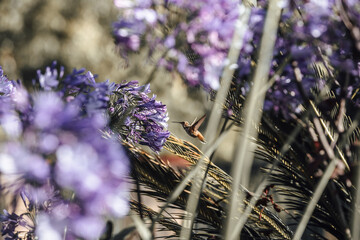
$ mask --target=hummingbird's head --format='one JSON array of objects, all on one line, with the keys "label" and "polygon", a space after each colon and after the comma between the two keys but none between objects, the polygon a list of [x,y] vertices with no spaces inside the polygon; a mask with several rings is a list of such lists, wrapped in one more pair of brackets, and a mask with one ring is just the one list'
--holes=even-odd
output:
[{"label": "hummingbird's head", "polygon": [[188,125],[190,124],[186,121],[180,122],[174,122],[173,120],[173,123],[178,123],[182,125],[184,127],[190,126]]}]

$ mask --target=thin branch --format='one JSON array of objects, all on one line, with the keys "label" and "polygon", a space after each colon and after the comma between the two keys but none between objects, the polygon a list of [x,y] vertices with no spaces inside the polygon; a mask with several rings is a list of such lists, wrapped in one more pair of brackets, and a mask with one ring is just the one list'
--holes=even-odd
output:
[{"label": "thin branch", "polygon": [[357,168],[357,172],[355,175],[355,176],[357,180],[355,184],[357,189],[356,190],[354,198],[355,201],[353,211],[352,227],[351,232],[353,234],[352,239],[357,240],[359,240],[360,238],[360,231],[359,227],[360,219],[360,168],[358,165]]},{"label": "thin branch", "polygon": [[143,220],[144,219],[143,215],[142,206],[142,200],[140,192],[140,185],[137,172],[135,170],[133,173],[134,175],[136,187],[136,191],[138,202],[138,206],[140,218]]},{"label": "thin branch", "polygon": [[346,5],[346,1],[337,0],[336,2],[336,6],[339,8],[340,16],[345,26],[347,27],[351,34],[354,40],[356,49],[359,51],[360,51],[360,31],[359,27],[353,24],[352,23],[344,7],[349,7]]},{"label": "thin branch", "polygon": [[166,51],[164,51],[164,52],[160,57],[155,66],[153,66],[153,68],[149,75],[149,76],[146,81],[145,84],[149,84],[154,78],[156,72],[159,68],[159,66],[158,66],[161,60],[166,56],[170,49],[166,49]]},{"label": "thin branch", "polygon": [[[301,123],[299,123],[296,127],[290,134],[280,151],[278,155],[277,153],[276,159],[267,173],[261,180],[260,183],[252,197],[250,202],[239,220],[236,224],[233,230],[232,235],[230,239],[233,239],[237,237],[235,236],[239,236],[241,230],[245,224],[252,210],[251,206],[254,206],[261,195],[265,187],[268,185],[268,181],[269,177],[280,161],[280,158],[290,149],[291,145],[296,139],[297,135],[299,134],[303,127]],[[310,112],[308,110],[303,117],[306,120],[309,116]]]},{"label": "thin branch", "polygon": [[[186,187],[189,182],[199,173],[201,169],[199,164],[197,164],[182,180],[178,185],[173,191],[169,197],[164,205],[160,207],[160,210],[155,217],[151,226],[150,229],[153,228],[154,224],[159,220],[162,215],[162,214],[168,206],[177,200],[177,199]],[[205,158],[205,156],[211,155],[225,138],[230,131],[228,129],[221,133],[220,135],[216,140],[214,144],[205,152],[200,160]]]},{"label": "thin branch", "polygon": [[[237,140],[237,148],[235,156],[232,174],[233,178],[232,192],[229,205],[225,234],[225,239],[234,239],[234,229],[239,213],[238,209],[241,207],[244,198],[243,193],[238,191],[241,185],[248,186],[250,170],[252,165],[255,145],[251,143],[251,138],[256,139],[257,137],[257,128],[260,122],[263,104],[266,92],[260,95],[258,94],[261,89],[267,82],[270,69],[279,21],[281,13],[281,5],[279,0],[277,1],[269,1],[269,9],[266,16],[264,27],[266,30],[262,36],[259,53],[259,59],[257,67],[256,67],[253,79],[254,84],[245,105],[244,116],[245,119],[242,133]],[[242,225],[238,231],[241,232]]]},{"label": "thin branch", "polygon": [[295,240],[301,239],[301,237],[304,231],[319,200],[323,192],[327,185],[329,180],[335,169],[338,160],[335,155],[333,150],[327,140],[326,136],[324,132],[321,124],[318,118],[314,118],[313,121],[316,130],[319,136],[319,139],[327,155],[330,160],[330,162],[320,181],[317,186],[315,191],[310,201],[300,222],[293,238]]},{"label": "thin branch", "polygon": [[[347,170],[351,170],[345,158],[343,153],[339,147],[336,143],[335,139],[338,137],[332,134],[330,129],[326,124],[324,120],[320,118],[321,116],[313,101],[310,100],[306,94],[304,88],[302,84],[302,75],[300,70],[297,65],[297,62],[294,61],[292,64],[293,65],[296,81],[297,86],[300,93],[303,99],[306,104],[306,107],[311,107],[315,114],[315,116],[313,117],[317,118],[325,130],[326,134],[330,139],[331,140],[331,144],[334,144],[335,148],[337,151],[341,159]],[[337,122],[336,128],[340,129],[342,128],[338,125],[343,123],[343,119],[345,115],[345,105],[341,105],[341,107],[339,110],[339,115],[338,119],[342,119],[338,121]],[[320,93],[320,97],[316,99],[318,100],[321,99],[325,91],[325,87]],[[332,79],[335,76],[331,75]]]},{"label": "thin branch", "polygon": [[142,220],[136,215],[130,215],[134,223],[139,234],[143,240],[151,240],[152,235],[150,231]]},{"label": "thin branch", "polygon": [[[235,30],[229,52],[228,57],[228,63],[225,67],[221,79],[221,86],[217,94],[212,111],[210,115],[209,123],[205,133],[205,137],[209,142],[211,146],[214,141],[215,133],[220,121],[223,104],[225,101],[232,81],[232,77],[237,65],[236,65],[243,43],[243,38],[247,29],[247,26],[250,15],[251,8],[243,5],[239,5],[239,18],[235,26]],[[201,192],[202,182],[205,176],[205,162],[203,158],[197,164],[202,171],[195,176],[186,209],[184,220],[184,224],[180,234],[180,239],[190,239],[192,226],[195,218],[198,201]]]},{"label": "thin branch", "polygon": [[[257,188],[251,199],[250,203],[242,214],[242,216],[236,225],[234,229],[232,239],[240,234],[240,230],[245,223],[252,210],[251,206],[255,205],[255,204],[261,195],[268,182],[269,177],[280,161],[281,157],[284,156],[289,149],[292,144],[296,139],[296,137],[304,126],[303,120],[309,118],[310,114],[314,112],[314,111],[307,111],[301,116],[301,120],[299,119],[296,127],[290,134],[286,141],[281,148],[279,153],[277,154],[271,167],[264,177],[260,180],[260,184]],[[358,118],[360,118],[360,112],[356,114],[356,115],[351,125],[346,131],[342,140],[338,145],[341,147],[345,143],[345,139],[347,139],[357,127],[359,124]],[[322,101],[325,96],[326,87],[325,87],[317,97],[316,95],[315,103]],[[358,219],[360,219],[360,209],[357,213],[358,215]],[[315,109],[314,110],[317,117],[319,113],[317,113]],[[358,229],[358,224],[353,226]],[[360,205],[360,197],[359,200],[358,209]],[[311,106],[314,107],[313,104],[312,102]],[[332,84],[330,81],[328,84]],[[356,186],[360,186],[360,182],[359,184]],[[358,232],[360,237],[360,230],[359,232]]]}]

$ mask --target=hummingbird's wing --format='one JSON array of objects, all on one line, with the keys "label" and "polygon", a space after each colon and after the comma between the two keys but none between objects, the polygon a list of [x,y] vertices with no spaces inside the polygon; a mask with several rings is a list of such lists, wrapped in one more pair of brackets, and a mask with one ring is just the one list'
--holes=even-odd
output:
[{"label": "hummingbird's wing", "polygon": [[197,116],[191,124],[191,126],[194,126],[195,122],[196,124]]},{"label": "hummingbird's wing", "polygon": [[198,130],[198,129],[201,125],[205,119],[206,118],[206,114],[204,114],[200,119],[193,124],[193,126],[192,126],[194,130]]}]

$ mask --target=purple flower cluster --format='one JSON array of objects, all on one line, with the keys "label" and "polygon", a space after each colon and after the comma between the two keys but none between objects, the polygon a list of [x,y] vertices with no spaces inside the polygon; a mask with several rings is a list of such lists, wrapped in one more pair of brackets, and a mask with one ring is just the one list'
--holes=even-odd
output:
[{"label": "purple flower cluster", "polygon": [[109,109],[110,115],[110,127],[117,133],[119,133],[121,138],[132,143],[138,143],[149,146],[153,151],[160,151],[164,143],[171,133],[167,129],[166,131],[168,118],[165,104],[164,106],[161,102],[155,100],[156,95],[150,98],[148,95],[150,92],[150,85],[139,86],[135,80],[130,82],[117,85],[111,100],[111,104]]},{"label": "purple flower cluster", "polygon": [[[264,104],[264,109],[268,111],[273,111],[277,114],[282,114],[285,118],[289,118],[289,113],[299,113],[303,102],[302,96],[300,95],[293,67],[293,62],[297,62],[297,66],[301,71],[302,79],[301,83],[306,93],[310,95],[311,89],[322,84],[324,82],[317,77],[312,66],[315,62],[319,61],[319,57],[316,53],[315,47],[310,44],[301,43],[297,38],[291,35],[295,35],[290,28],[298,18],[294,17],[295,13],[286,7],[281,17],[279,31],[275,44],[272,61],[269,74],[269,78],[273,78],[273,82],[268,90]],[[254,67],[258,58],[257,54],[257,50],[260,45],[260,41],[262,36],[265,18],[267,11],[266,3],[263,2],[257,7],[252,8],[248,28],[244,37],[243,47],[240,52],[240,56],[237,63],[238,68],[234,76],[236,83],[240,86],[244,85],[247,86],[250,84],[242,83],[249,81]],[[250,87],[241,89],[242,94],[246,94]]]},{"label": "purple flower cluster", "polygon": [[[146,95],[150,93],[149,85],[139,86],[135,81],[118,85],[107,82],[96,83],[94,75],[84,70],[74,70],[71,74],[64,76],[64,70],[61,66],[58,70],[55,63],[43,72],[39,70],[33,84],[37,90],[30,93],[20,83],[8,80],[0,67],[0,126],[4,133],[5,140],[0,145],[0,174],[16,177],[9,186],[17,186],[12,193],[21,195],[29,212],[19,215],[5,211],[0,220],[3,226],[1,233],[11,239],[16,239],[21,234],[28,236],[36,236],[42,239],[73,239],[79,237],[86,239],[93,239],[100,235],[104,227],[104,216],[122,217],[128,212],[128,188],[126,180],[129,169],[127,157],[118,139],[147,145],[159,152],[168,135],[166,106],[155,100],[155,95],[151,98]],[[24,233],[17,229],[18,226],[32,226]],[[32,215],[34,211],[38,214],[24,220],[24,216]],[[63,235],[66,228],[66,236]]]},{"label": "purple flower cluster", "polygon": [[[315,86],[320,89],[334,76],[334,83],[328,87],[335,92],[337,98],[345,97],[350,98],[354,93],[355,89],[360,86],[360,73],[359,69],[360,57],[359,52],[360,48],[356,50],[356,40],[351,35],[351,31],[346,23],[347,14],[352,12],[354,16],[360,14],[359,4],[349,0],[348,7],[352,6],[352,11],[345,10],[344,2],[331,0],[325,1],[313,1],[300,2],[296,9],[289,8],[283,18],[283,22],[289,25],[291,28],[282,35],[285,49],[290,49],[291,61],[297,61],[302,75],[302,84],[305,91],[310,95],[310,89]],[[314,70],[313,65],[318,64],[322,66],[323,76],[318,76]],[[292,102],[298,101],[300,105],[302,99],[295,88],[295,93]],[[360,28],[360,22],[353,18],[351,22],[353,27]],[[292,83],[296,81],[293,72],[289,79]],[[296,17],[292,17],[297,14],[301,16]],[[358,97],[356,95],[353,101]]]},{"label": "purple flower cluster", "polygon": [[[329,76],[329,68],[336,80],[332,88],[338,95],[352,96],[354,101],[360,102],[354,93],[360,82],[359,60],[360,40],[356,31],[360,28],[360,9],[358,1],[319,1],[311,0],[290,2],[284,6],[274,52],[269,78],[275,77],[274,83],[269,90],[266,98],[265,109],[274,111],[288,117],[289,112],[298,113],[304,99],[300,94],[292,65],[295,61],[302,75],[301,83],[306,93],[311,97],[311,89],[323,86],[328,79],[323,76],[319,76],[313,67],[315,63],[325,66],[325,75]],[[142,46],[148,46],[152,51],[159,50],[166,52],[166,56],[157,63],[170,71],[177,70],[191,86],[201,85],[208,89],[218,90],[219,85],[219,79],[226,61],[235,25],[239,12],[238,1],[230,0],[187,1],[169,0],[164,1],[144,0],[137,1],[115,1],[115,5],[121,9],[122,15],[120,19],[114,23],[114,33],[117,45],[121,50],[121,54],[125,55],[134,50],[138,51]],[[245,86],[244,81],[248,81],[258,58],[257,53],[263,31],[264,22],[267,10],[267,1],[258,1],[258,6],[252,8],[249,22],[234,77],[239,86]]]},{"label": "purple flower cluster", "polygon": [[[45,69],[45,74],[39,71],[34,83],[39,89],[30,93],[17,82],[9,81],[0,70],[0,121],[4,134],[4,140],[0,145],[0,172],[13,180],[8,185],[15,187],[14,194],[19,193],[23,198],[29,211],[36,209],[33,223],[27,234],[35,234],[41,239],[74,239],[78,237],[85,239],[93,239],[100,235],[104,227],[104,216],[122,217],[128,212],[128,188],[126,180],[128,176],[129,167],[128,159],[121,145],[115,137],[104,138],[103,131],[108,131],[108,109],[110,97],[115,85],[108,82],[96,83],[93,75],[83,70],[75,70],[69,75],[64,77],[63,69],[57,70],[55,64]],[[20,233],[16,226],[25,226],[23,215],[5,212],[1,217],[2,226],[2,234],[11,239],[18,239],[14,236]],[[62,236],[66,227],[66,236]]]},{"label": "purple flower cluster", "polygon": [[[11,215],[8,211],[4,210],[3,211],[3,215],[0,215],[0,220],[2,224],[2,230],[1,228],[2,236],[8,236],[4,239],[6,240],[15,239],[24,239],[29,240],[33,239],[34,233],[34,226],[29,219],[25,216],[29,213],[24,213],[19,215],[15,213],[11,213]],[[22,230],[15,230],[19,227],[25,228]]]},{"label": "purple flower cluster", "polygon": [[118,21],[113,23],[113,34],[115,39],[115,43],[119,48],[121,56],[127,59],[127,53],[130,51],[136,51],[140,49],[141,45],[141,40],[146,33],[151,27],[155,27],[158,21],[159,16],[155,10],[151,9],[152,1],[136,1],[136,3],[132,1],[126,0],[115,1],[115,6],[124,10],[122,18]]},{"label": "purple flower cluster", "polygon": [[[218,89],[219,85],[219,79],[223,68],[226,62],[227,55],[238,14],[238,1],[234,0],[183,1],[172,0],[161,3],[152,0],[146,1],[141,0],[126,4],[121,1],[115,1],[115,5],[122,9],[122,16],[118,21],[113,24],[116,43],[120,50],[121,55],[126,56],[129,52],[140,49],[142,41],[153,50],[156,48],[167,52],[167,56],[161,59],[158,64],[164,66],[167,70],[172,70],[176,69],[187,81],[191,86],[201,85],[208,89]],[[155,34],[150,30],[156,28],[164,33],[162,34]],[[191,14],[183,14],[189,12]]]}]

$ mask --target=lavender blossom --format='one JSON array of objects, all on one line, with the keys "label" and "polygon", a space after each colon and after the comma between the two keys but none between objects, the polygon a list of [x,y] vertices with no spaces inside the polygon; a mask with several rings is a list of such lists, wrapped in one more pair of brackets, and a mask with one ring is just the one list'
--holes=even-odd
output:
[{"label": "lavender blossom", "polygon": [[[0,172],[5,175],[10,174],[18,177],[10,185],[17,186],[15,191],[25,199],[27,210],[36,209],[37,224],[32,224],[31,234],[48,239],[63,239],[64,227],[68,228],[66,239],[74,239],[80,237],[88,240],[100,236],[104,226],[103,216],[123,217],[128,211],[128,187],[126,181],[129,169],[127,157],[122,147],[114,137],[104,138],[102,132],[108,130],[108,119],[107,112],[110,98],[114,85],[108,82],[96,83],[93,75],[89,72],[74,70],[72,74],[64,77],[62,67],[59,73],[55,64],[47,68],[44,74],[38,71],[38,77],[33,82],[40,90],[29,94],[19,83],[9,81],[1,74],[0,81],[3,94],[0,99],[1,112],[0,119],[1,126],[8,133],[8,140],[0,143]],[[12,239],[16,239],[17,233],[15,227],[22,223],[22,215],[6,214],[1,219],[4,227],[1,233]],[[8,123],[10,115],[17,125],[17,133],[16,137],[10,134]],[[88,226],[92,226],[90,232]],[[69,192],[74,193],[69,196]]]},{"label": "lavender blossom", "polygon": [[[150,0],[120,3],[115,0],[115,5],[120,8],[122,16],[114,25],[115,38],[120,40],[119,33],[124,31],[126,38],[116,42],[124,56],[135,50],[140,50],[142,45],[150,46],[150,53],[156,49],[165,51],[167,55],[156,63],[169,71],[178,71],[191,86],[201,85],[206,89],[216,90],[219,86],[219,81],[229,49],[236,20],[238,16],[238,1],[226,0],[192,1],[182,1],[172,0],[162,2]],[[280,75],[268,92],[265,106],[267,110],[278,112],[280,108],[283,115],[289,117],[290,112],[297,113],[303,101],[296,86],[294,72],[291,66],[295,60],[298,64],[303,77],[302,84],[311,99],[311,89],[321,87],[327,80],[317,75],[313,68],[313,64],[322,63],[326,58],[331,69],[338,69],[333,73],[340,78],[333,90],[339,94],[351,96],[354,102],[359,102],[358,97],[354,91],[359,85],[358,55],[354,49],[356,42],[350,35],[351,30],[344,23],[340,15],[339,4],[331,0],[322,2],[314,1],[297,2],[297,7],[284,5],[279,32],[275,47],[273,64],[268,78],[273,77],[276,72]],[[257,59],[257,49],[260,44],[267,7],[267,1],[258,1],[258,7],[253,7],[239,58],[237,63],[238,67],[234,77],[236,82],[248,81]],[[357,1],[341,2],[349,18],[354,27],[358,27],[360,13]],[[138,44],[134,48],[129,45],[132,35]],[[283,71],[277,72],[285,60],[288,61]],[[348,73],[351,77],[348,84],[342,81]],[[151,12],[149,19],[142,17],[146,11]],[[158,29],[160,34],[154,35],[149,29]],[[346,91],[340,86],[348,85]],[[130,26],[135,28],[126,30]]]},{"label": "lavender blossom", "polygon": [[115,92],[112,96],[111,104],[109,110],[111,119],[110,122],[110,126],[115,132],[119,133],[120,137],[125,140],[134,143],[138,143],[149,146],[151,148],[155,151],[160,151],[164,143],[170,134],[166,129],[168,118],[166,110],[166,106],[155,100],[155,95],[151,98],[146,95],[150,93],[150,85],[140,86],[135,80],[130,82],[121,84],[117,86]]},{"label": "lavender blossom", "polygon": [[[138,86],[134,81],[117,86],[106,81],[97,83],[94,75],[84,70],[75,70],[65,77],[63,67],[58,71],[55,63],[42,74],[40,70],[33,83],[40,90],[30,94],[18,83],[9,81],[1,74],[0,82],[2,87],[1,110],[1,127],[8,128],[4,119],[9,118],[5,113],[9,112],[18,124],[18,133],[16,138],[11,138],[0,145],[0,173],[18,176],[23,180],[13,184],[19,188],[15,192],[21,195],[28,210],[36,209],[36,223],[32,224],[31,234],[41,238],[63,239],[64,228],[68,228],[66,239],[84,238],[91,239],[100,235],[104,227],[104,216],[122,217],[128,212],[128,187],[126,181],[129,169],[127,157],[114,133],[109,129],[113,122],[115,116],[125,118],[124,126],[127,132],[123,130],[119,132],[124,140],[132,139],[136,142],[147,145],[158,152],[161,148],[169,133],[164,129],[167,125],[166,107],[156,100],[147,96],[150,92],[149,86]],[[7,214],[1,221],[8,226],[3,230],[3,234],[10,237],[17,234],[14,222],[20,216]],[[11,105],[12,111],[2,111]],[[103,132],[108,132],[108,138],[104,138]]]},{"label": "lavender blossom", "polygon": [[136,6],[128,1],[123,2],[125,3],[120,3],[120,1],[115,1],[115,5],[120,8],[124,10],[123,13],[124,13],[123,17],[113,24],[113,33],[115,40],[115,44],[118,46],[121,57],[127,58],[128,52],[133,51],[137,51],[140,49],[143,36],[150,28],[155,26],[157,21],[159,17],[157,13],[149,7],[151,6],[150,1],[137,1]]},{"label": "lavender blossom", "polygon": [[[35,81],[35,85],[38,82],[43,90],[47,90],[51,89],[58,94],[68,102],[72,101],[76,101],[78,105],[82,108],[83,114],[90,115],[99,111],[105,112],[108,106],[109,98],[114,88],[115,84],[108,81],[98,83],[95,81],[96,75],[95,76],[90,72],[85,72],[85,68],[80,70],[74,69],[72,73],[66,76],[63,76],[64,69],[61,66],[59,74],[56,68],[56,62],[54,62],[51,67],[47,67],[44,75],[38,70],[38,77]],[[61,84],[58,83],[61,78]]]},{"label": "lavender blossom", "polygon": [[[298,86],[292,65],[295,61],[301,73],[301,84],[308,98],[312,98],[313,93],[312,89],[321,89],[329,79],[329,71],[334,71],[330,73],[336,78],[335,84],[330,88],[338,95],[352,97],[354,101],[358,97],[353,95],[355,90],[359,85],[359,72],[358,65],[359,59],[354,50],[354,45],[345,26],[340,17],[335,11],[338,6],[332,1],[319,2],[315,1],[306,1],[305,3],[299,2],[296,9],[285,7],[282,16],[278,35],[276,40],[272,64],[268,78],[274,77],[274,82],[268,91],[264,106],[265,110],[272,111],[277,114],[281,113],[285,118],[289,118],[291,114],[299,114],[304,102],[304,96],[300,95]],[[260,43],[266,11],[266,2],[257,7],[252,9],[248,28],[238,62],[239,69],[235,74],[236,82],[248,81],[252,71],[251,62],[256,63],[256,49]],[[324,75],[319,75],[313,67],[317,65],[327,65]],[[238,86],[244,86],[243,82]],[[298,11],[302,12],[300,17]],[[345,90],[341,88],[348,86]],[[348,79],[347,84],[344,79]]]},{"label": "lavender blossom", "polygon": [[[358,66],[360,60],[356,48],[356,43],[344,21],[342,14],[349,14],[341,10],[343,2],[330,1],[309,1],[298,5],[303,18],[291,19],[292,30],[284,36],[292,47],[302,48],[305,50],[298,61],[308,63],[308,65],[304,65],[300,68],[306,82],[303,85],[306,90],[314,86],[314,81],[320,89],[329,79],[321,75],[322,79],[315,80],[314,71],[309,70],[311,65],[315,63],[320,63],[326,66],[325,71],[326,75],[331,75],[336,79],[334,84],[330,86],[339,98],[346,97],[353,100],[358,99],[357,95],[353,96],[355,89],[360,86],[360,74]],[[359,8],[354,7],[348,13],[360,14]],[[359,22],[353,21],[354,26],[359,28]],[[306,48],[302,47],[307,44]]]},{"label": "lavender blossom", "polygon": [[0,65],[0,98],[3,99],[10,97],[14,90],[14,85],[12,81],[8,80],[6,76],[5,76],[2,68]]},{"label": "lavender blossom", "polygon": [[42,75],[40,70],[37,71],[37,77],[38,75],[37,81],[40,85],[42,89],[47,90],[51,90],[55,89],[58,85],[59,83],[59,79],[63,77],[64,73],[64,68],[62,67],[61,66],[59,74],[58,71],[56,68],[56,62],[52,62],[54,63],[49,67],[46,67],[45,73],[43,74]]},{"label": "lavender blossom", "polygon": [[[3,214],[0,214],[0,221],[2,224],[1,233],[2,231],[2,236],[6,236],[4,240],[9,240],[34,239],[34,225],[29,220],[29,218],[26,218],[27,213],[19,215],[15,213],[10,214],[7,210],[3,210]],[[18,226],[23,228],[22,230],[18,230]]]},{"label": "lavender blossom", "polygon": [[20,133],[21,129],[20,122],[18,118],[15,113],[15,102],[11,98],[15,95],[16,89],[16,83],[7,79],[3,72],[2,68],[0,66],[0,123],[5,133],[8,137],[17,138]]},{"label": "lavender blossom", "polygon": [[[225,63],[233,32],[238,13],[237,8],[238,1],[234,0],[187,1],[166,1],[164,4],[166,11],[156,11],[162,7],[155,1],[137,1],[131,4],[119,4],[117,0],[114,4],[122,10],[122,15],[120,19],[113,24],[115,41],[120,50],[120,55],[127,56],[129,52],[138,51],[142,46],[141,42],[144,41],[152,50],[158,48],[168,52],[167,56],[159,61],[158,65],[165,66],[169,70],[176,69],[186,80],[192,86],[202,85],[207,89],[218,89],[220,76]],[[157,28],[164,32],[164,35],[157,36],[148,31],[153,28]],[[174,18],[175,14],[184,9],[190,13],[188,16],[179,13],[179,19]],[[176,26],[169,33],[167,25]],[[184,50],[184,48],[181,43],[189,48]],[[195,59],[191,57],[195,55]]]}]

